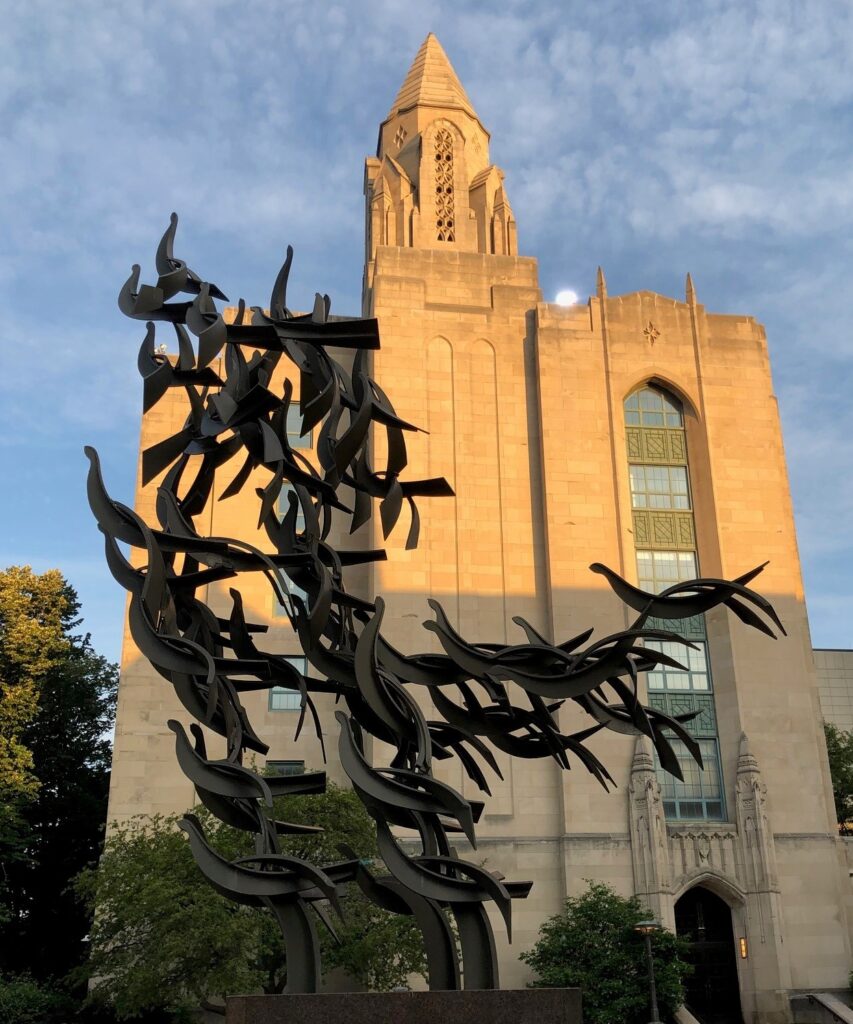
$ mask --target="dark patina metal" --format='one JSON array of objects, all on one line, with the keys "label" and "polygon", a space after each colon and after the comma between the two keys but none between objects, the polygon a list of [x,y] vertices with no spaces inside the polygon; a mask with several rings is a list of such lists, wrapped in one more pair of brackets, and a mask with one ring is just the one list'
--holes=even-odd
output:
[{"label": "dark patina metal", "polygon": [[[123,313],[148,323],[138,360],[146,412],[174,386],[186,389],[189,414],[181,430],[142,453],[144,484],[165,472],[157,497],[157,528],[109,496],[96,452],[89,447],[88,501],[106,539],[106,558],[114,576],[130,593],[129,623],[134,642],[194,719],[225,739],[225,758],[208,758],[201,728],[171,721],[178,761],[205,806],[222,821],[255,835],[256,854],[229,863],[210,847],[198,819],[188,814],[181,820],[199,868],[216,889],[232,901],[269,908],[282,929],[289,993],[316,992],[321,973],[315,919],[333,931],[329,908],[340,914],[342,885],[354,881],[372,901],[391,912],[413,916],[424,934],[432,989],[497,989],[498,972],[492,928],[483,904],[494,901],[511,936],[512,900],[527,897],[532,882],[515,882],[458,856],[448,837],[460,833],[476,848],[475,824],[484,807],[433,777],[432,759],[456,756],[480,791],[491,793],[481,762],[501,777],[489,745],[518,758],[552,758],[564,769],[574,757],[606,788],[612,779],[585,741],[601,728],[651,738],[663,767],[680,778],[680,768],[668,736],[678,738],[700,762],[699,747],[684,726],[696,713],[671,717],[639,702],[637,675],[658,665],[681,667],[669,655],[641,646],[649,638],[689,643],[672,631],[648,626],[649,617],[678,621],[724,604],[747,624],[773,636],[763,616],[782,629],[770,604],[748,586],[761,566],[733,581],[703,579],[679,584],[657,595],[642,592],[602,565],[593,565],[637,617],[630,628],[588,644],[592,630],[555,644],[518,616],[526,642],[508,645],[469,642],[456,632],[438,601],[429,601],[435,618],[423,624],[435,633],[445,654],[399,652],[381,635],[384,601],[369,602],[346,592],[345,567],[386,558],[383,550],[338,551],[328,542],[333,514],[349,517],[351,533],[370,518],[375,498],[386,539],[408,504],[410,519],[407,548],[418,545],[417,498],[452,496],[446,479],[406,480],[406,432],[417,428],[400,418],[367,367],[367,352],[380,346],[375,319],[329,319],[329,297],[317,295],[311,314],[294,315],[285,302],[292,250],[276,280],[267,312],[240,302],[235,322],[227,323],[213,301],[226,296],[174,257],[175,214],[157,250],[157,284],[140,286],[137,265],[118,296]],[[326,774],[265,778],[241,764],[247,751],[263,755],[268,748],[249,723],[240,694],[275,686],[298,689],[303,702],[296,735],[309,717],[323,742],[313,694],[334,692],[347,710],[338,710],[340,761],[377,827],[378,844],[388,875],[377,877],[354,856],[320,867],[281,853],[279,836],[307,830],[272,817],[275,796],[323,791]],[[258,645],[265,626],[246,621],[239,590],[231,589],[231,616],[223,620],[198,596],[200,587],[261,572],[292,622],[313,673],[303,675],[279,655]],[[211,498],[214,474],[238,455],[243,462],[219,500],[236,495],[257,468],[270,477],[259,493],[259,521],[270,543],[264,551],[236,538],[204,536],[195,522]],[[298,371],[302,433],[317,429],[318,470],[288,443],[287,419],[294,390],[288,379],[278,395],[269,386],[282,356]],[[592,718],[590,728],[563,735],[555,713],[569,699]],[[392,746],[396,754],[386,767],[372,765],[366,754],[365,733]],[[154,346],[158,324],[175,333],[179,357],[171,361]],[[375,430],[385,431],[387,455],[381,470],[371,464],[371,439]],[[427,720],[412,690],[425,686],[442,720]],[[145,551],[145,566],[138,569],[123,555],[120,541]],[[356,349],[350,373],[329,350]],[[287,512],[280,519],[277,502],[285,483],[292,485]],[[399,829],[417,838],[419,850],[400,844]],[[338,494],[343,485],[355,496],[350,509]],[[210,366],[223,351],[224,379]]]}]

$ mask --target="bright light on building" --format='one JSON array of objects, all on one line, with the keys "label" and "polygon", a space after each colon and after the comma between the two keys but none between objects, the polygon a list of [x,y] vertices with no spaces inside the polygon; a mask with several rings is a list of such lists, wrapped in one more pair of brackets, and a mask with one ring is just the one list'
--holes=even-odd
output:
[{"label": "bright light on building", "polygon": [[568,289],[563,289],[558,292],[555,299],[556,304],[563,306],[570,306],[576,304],[578,301],[578,295],[574,290]]}]

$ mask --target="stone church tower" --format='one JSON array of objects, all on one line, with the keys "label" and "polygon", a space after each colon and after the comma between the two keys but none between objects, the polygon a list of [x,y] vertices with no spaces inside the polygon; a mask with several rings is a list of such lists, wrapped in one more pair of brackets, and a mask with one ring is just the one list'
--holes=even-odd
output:
[{"label": "stone church tower", "polygon": [[[412,445],[414,474],[449,476],[457,498],[427,503],[422,547],[409,553],[395,537],[374,581],[393,611],[393,639],[406,649],[423,649],[429,637],[420,627],[427,593],[439,599],[465,637],[498,641],[522,639],[511,617],[520,614],[558,641],[592,624],[604,632],[627,625],[623,612],[589,562],[602,561],[649,590],[698,574],[733,578],[769,558],[758,587],[775,602],[789,633],[774,643],[720,610],[687,626],[697,647],[687,673],[650,673],[647,700],[665,710],[702,712],[692,725],[705,755],[705,772],[694,770],[685,755],[685,785],[659,773],[650,749],[610,733],[593,741],[620,787],[607,797],[580,766],[564,774],[550,764],[506,760],[480,830],[486,858],[513,877],[534,877],[537,885],[519,913],[516,949],[532,943],[540,921],[593,877],[640,896],[664,924],[701,937],[713,966],[717,996],[726,976],[736,979],[742,1015],[748,1020],[786,1020],[789,990],[844,986],[851,961],[845,915],[850,886],[834,822],[784,454],[764,331],[751,317],[709,314],[699,302],[689,276],[683,301],[645,292],[609,297],[602,272],[590,302],[566,308],[542,302],[535,259],[518,256],[516,226],[502,172],[490,164],[488,134],[435,36],[427,37],[379,133],[377,156],[366,161],[366,259],[363,313],[378,316],[383,334],[375,369],[403,415],[430,430]],[[522,984],[525,976],[505,950],[504,982]],[[702,1004],[701,977],[694,984],[694,1005]],[[464,786],[458,767],[448,781]]]},{"label": "stone church tower", "polygon": [[[514,945],[501,948],[503,986],[523,986],[528,976],[516,955],[534,943],[541,922],[594,878],[642,899],[665,925],[689,936],[700,964],[687,1000],[698,1017],[711,1005],[721,1021],[788,1022],[790,993],[846,987],[851,958],[848,918],[851,892],[843,845],[837,838],[783,447],[764,331],[752,317],[708,313],[688,277],[683,301],[644,291],[611,297],[599,270],[597,292],[585,303],[565,308],[541,301],[536,259],[518,255],[516,224],[502,171],[490,163],[488,134],[435,35],[425,40],[379,132],[377,152],[365,164],[366,238],[362,313],[379,318],[382,346],[374,355],[374,372],[403,418],[427,428],[410,442],[410,475],[448,477],[456,498],[422,501],[421,547],[404,551],[405,527],[385,543],[389,556],[359,579],[365,596],[384,595],[388,639],[404,651],[438,649],[422,626],[430,595],[440,600],[453,623],[471,640],[519,641],[518,614],[558,642],[594,625],[598,636],[627,625],[624,612],[590,562],[602,562],[649,591],[697,575],[733,578],[770,559],[756,586],[774,602],[789,635],[772,642],[722,609],[686,624],[692,642],[688,670],[648,673],[644,697],[663,710],[700,712],[691,726],[704,752],[704,772],[684,757],[684,784],[660,773],[650,746],[610,732],[590,741],[618,784],[606,795],[579,763],[565,773],[549,762],[502,759],[479,829],[481,858],[510,877],[536,880],[530,898],[514,908]],[[137,654],[125,637],[110,818],[154,811],[183,811],[193,798],[174,761],[166,717],[184,717]],[[321,764],[316,739],[293,737],[292,702],[285,691],[245,703],[258,732],[273,743],[269,759],[287,771]],[[297,639],[261,589],[245,595],[248,609],[270,621],[270,643],[298,659]],[[253,486],[241,497],[213,505],[211,533],[244,535]],[[167,396],[143,422],[142,447],[172,433],[184,407]],[[334,750],[333,705],[319,700],[329,750]],[[150,517],[157,482],[137,492],[137,509]],[[474,797],[457,764],[442,777]],[[581,718],[564,705],[563,728],[568,732]],[[225,585],[208,599],[230,607]]]},{"label": "stone church tower", "polygon": [[377,246],[402,246],[421,250],[434,248],[438,241],[459,251],[514,256],[517,251],[514,219],[503,186],[503,172],[489,162],[489,137],[436,37],[430,34],[422,45],[385,121],[380,125],[377,158],[366,160],[367,220],[367,261],[372,264]]}]

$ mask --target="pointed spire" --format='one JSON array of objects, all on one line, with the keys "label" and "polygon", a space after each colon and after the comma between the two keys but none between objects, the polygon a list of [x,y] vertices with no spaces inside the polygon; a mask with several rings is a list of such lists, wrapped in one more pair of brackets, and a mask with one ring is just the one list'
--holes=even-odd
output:
[{"label": "pointed spire", "polygon": [[686,278],[686,302],[692,306],[696,304],[696,294],[691,275],[688,271]]},{"label": "pointed spire", "polygon": [[742,732],[740,740],[739,752],[737,764],[737,773],[757,773],[759,770],[758,762],[753,753],[746,733]]},{"label": "pointed spire", "polygon": [[607,286],[603,270],[600,265],[597,270],[597,282],[596,287],[597,293],[597,297],[602,300],[607,298]]},{"label": "pointed spire", "polygon": [[644,772],[654,772],[653,750],[651,742],[647,736],[640,734],[637,738],[633,757],[631,770],[633,774]]},{"label": "pointed spire", "polygon": [[389,119],[397,113],[419,105],[461,108],[476,119],[476,113],[441,44],[433,33],[429,33],[420,48],[400,89],[389,113]]}]

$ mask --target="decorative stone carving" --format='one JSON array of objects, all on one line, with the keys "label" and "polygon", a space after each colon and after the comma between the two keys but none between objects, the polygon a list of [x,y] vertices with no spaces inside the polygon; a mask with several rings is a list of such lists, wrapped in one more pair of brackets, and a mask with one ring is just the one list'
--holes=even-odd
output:
[{"label": "decorative stone carving", "polygon": [[636,894],[665,926],[675,929],[675,898],[698,883],[715,891],[731,906],[735,935],[745,937],[753,970],[764,978],[760,996],[743,989],[744,1008],[752,1005],[760,1019],[783,1023],[791,1020],[786,993],[791,984],[790,969],[784,938],[774,839],[768,816],[765,784],[745,734],[741,739],[736,782],[736,827],[722,822],[665,823],[660,787],[656,776],[651,746],[643,736],[638,740],[632,765],[629,798],[632,856]]},{"label": "decorative stone carving", "polygon": [[652,321],[649,321],[643,332],[646,339],[652,346],[660,335],[660,331],[655,326]]},{"label": "decorative stone carving", "polygon": [[674,923],[672,913],[670,852],[659,782],[656,777],[651,744],[647,737],[642,736],[637,739],[631,771],[629,790],[629,816],[632,840],[631,845],[635,886],[635,892],[649,907],[655,916],[671,927]]},{"label": "decorative stone carving", "polygon": [[736,796],[738,829],[740,834],[743,851],[745,872],[744,887],[749,891],[779,891],[774,836],[769,826],[766,810],[766,786],[763,782],[757,761],[750,748],[745,732],[741,738],[737,769]]},{"label": "decorative stone carving", "polygon": [[442,128],[435,133],[435,200],[437,236],[437,241],[453,241],[455,237],[454,227],[455,221],[453,140],[452,133],[446,129]]},{"label": "decorative stone carving", "polygon": [[692,513],[668,510],[634,509],[632,513],[636,544],[640,546],[662,547],[667,549],[694,550],[696,545]]},{"label": "decorative stone carving", "polygon": [[740,887],[740,868],[738,850],[738,835],[735,829],[698,824],[690,827],[678,826],[670,828],[673,872],[676,889],[681,889],[690,878],[698,874],[711,872],[718,875]]}]

